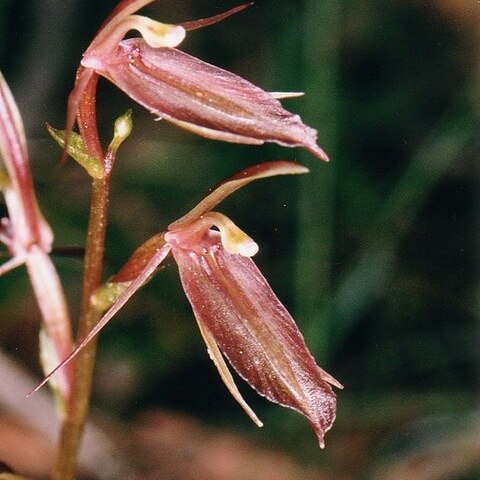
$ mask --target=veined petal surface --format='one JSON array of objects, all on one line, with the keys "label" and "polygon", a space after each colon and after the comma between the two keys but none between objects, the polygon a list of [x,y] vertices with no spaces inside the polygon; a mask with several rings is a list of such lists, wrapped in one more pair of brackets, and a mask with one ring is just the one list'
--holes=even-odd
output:
[{"label": "veined petal surface", "polygon": [[286,111],[275,97],[237,75],[202,61],[174,48],[150,48],[142,38],[123,40],[109,58],[96,67],[97,73],[106,77],[137,102],[159,117],[191,130],[200,135],[219,140],[249,144],[261,144],[265,142],[272,142],[291,147],[304,147],[323,160],[329,159],[317,143],[317,131],[303,124],[299,116]]},{"label": "veined petal surface", "polygon": [[[179,267],[182,284],[198,322],[209,332],[233,367],[248,384],[267,399],[298,411],[307,417],[317,435],[321,448],[324,444],[323,436],[331,427],[335,418],[336,399],[330,384],[342,388],[335,379],[316,365],[295,322],[276,296],[261,273],[251,259],[237,254],[229,254],[218,244],[209,248],[209,253],[205,255],[182,249],[171,250]],[[217,236],[215,232],[210,232],[209,236]]]}]

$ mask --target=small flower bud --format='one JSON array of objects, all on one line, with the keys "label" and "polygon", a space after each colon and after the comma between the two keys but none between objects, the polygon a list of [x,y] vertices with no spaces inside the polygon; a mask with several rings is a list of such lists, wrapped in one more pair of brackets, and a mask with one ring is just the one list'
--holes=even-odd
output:
[{"label": "small flower bud", "polygon": [[132,116],[132,111],[128,110],[127,112],[116,119],[114,126],[114,135],[112,140],[109,146],[109,150],[114,153],[115,153],[123,142],[127,139],[131,132],[133,127]]}]

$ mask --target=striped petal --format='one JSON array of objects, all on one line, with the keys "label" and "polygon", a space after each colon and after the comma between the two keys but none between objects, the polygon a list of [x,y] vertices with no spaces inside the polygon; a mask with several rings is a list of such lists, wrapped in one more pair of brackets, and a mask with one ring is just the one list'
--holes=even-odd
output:
[{"label": "striped petal", "polygon": [[96,72],[108,79],[134,100],[159,117],[202,136],[212,139],[230,142],[249,144],[262,144],[267,141],[290,147],[304,147],[322,160],[328,160],[326,154],[317,144],[317,132],[303,123],[299,116],[286,111],[275,97],[237,75],[209,64],[174,48],[152,48],[141,37],[121,41],[117,50],[112,52],[108,59],[95,66]]},{"label": "striped petal", "polygon": [[209,247],[208,254],[202,255],[190,250],[173,248],[172,252],[177,263],[183,287],[202,331],[206,331],[241,377],[260,394],[274,402],[297,411],[306,416],[317,435],[321,447],[324,447],[324,435],[331,427],[335,418],[336,400],[330,385],[341,386],[334,378],[318,367],[293,319],[274,293],[251,259],[237,254],[230,254],[223,249],[216,232],[210,231],[208,241]]}]

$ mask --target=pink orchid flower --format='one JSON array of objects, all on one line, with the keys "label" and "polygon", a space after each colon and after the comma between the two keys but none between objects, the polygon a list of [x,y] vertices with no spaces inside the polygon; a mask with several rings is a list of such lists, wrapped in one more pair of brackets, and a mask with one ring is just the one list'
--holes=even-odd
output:
[{"label": "pink orchid flower", "polygon": [[[0,241],[5,244],[12,258],[0,266],[0,276],[22,264],[26,265],[46,329],[47,337],[42,337],[41,350],[44,368],[47,372],[72,350],[73,344],[68,309],[57,273],[49,255],[53,240],[52,231],[42,215],[37,203],[29,166],[25,135],[20,114],[10,90],[2,74],[0,73],[0,185],[10,217],[1,219],[0,228]],[[72,372],[70,367],[54,378],[62,399],[67,399],[70,393]]]},{"label": "pink orchid flower", "polygon": [[[215,23],[251,5],[246,4],[210,18],[184,23],[180,25],[166,25],[134,13],[154,0],[124,0],[116,8],[101,28],[85,52],[78,71],[76,84],[69,97],[66,128],[67,136],[72,129],[83,94],[92,80],[99,75],[108,79],[135,101],[157,116],[204,137],[212,139],[245,144],[260,144],[272,142],[291,147],[303,146],[322,160],[328,161],[327,155],[317,144],[317,132],[304,124],[299,117],[283,109],[278,99],[296,95],[289,93],[268,93],[239,76],[204,62],[175,48],[182,42],[187,31]],[[138,30],[142,37],[122,40],[129,30]]]},{"label": "pink orchid flower", "polygon": [[177,264],[183,288],[192,308],[209,354],[230,392],[257,425],[263,425],[240,394],[223,358],[224,355],[236,371],[251,387],[271,401],[298,411],[307,417],[318,438],[320,446],[324,447],[324,435],[331,427],[335,418],[336,400],[330,384],[342,389],[341,384],[317,365],[292,317],[276,296],[250,257],[258,251],[258,245],[228,218],[212,209],[225,198],[238,189],[255,180],[276,175],[306,173],[307,168],[291,162],[277,161],[263,163],[246,169],[222,183],[185,216],[169,225],[168,231],[155,236],[138,248],[127,263],[109,282],[111,292],[121,285],[120,294],[98,324],[75,350],[57,369],[69,362],[107,323],[139,288],[146,282],[171,252]]}]

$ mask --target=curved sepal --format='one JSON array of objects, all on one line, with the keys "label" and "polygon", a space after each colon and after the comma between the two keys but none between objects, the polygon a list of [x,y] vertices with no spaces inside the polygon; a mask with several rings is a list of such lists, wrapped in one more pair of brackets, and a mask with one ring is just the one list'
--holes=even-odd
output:
[{"label": "curved sepal", "polygon": [[308,168],[290,161],[272,161],[265,162],[248,167],[222,182],[217,186],[212,188],[210,193],[189,212],[179,219],[169,225],[170,231],[183,227],[196,220],[202,215],[211,210],[226,198],[237,190],[255,180],[279,175],[300,174],[309,172]]}]

